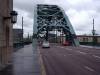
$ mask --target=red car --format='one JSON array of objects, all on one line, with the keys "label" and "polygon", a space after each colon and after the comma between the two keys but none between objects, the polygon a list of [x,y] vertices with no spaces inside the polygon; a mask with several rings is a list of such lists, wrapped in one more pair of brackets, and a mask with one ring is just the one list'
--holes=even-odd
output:
[{"label": "red car", "polygon": [[69,42],[68,41],[64,41],[66,42],[63,42],[64,47],[65,46],[69,46]]}]

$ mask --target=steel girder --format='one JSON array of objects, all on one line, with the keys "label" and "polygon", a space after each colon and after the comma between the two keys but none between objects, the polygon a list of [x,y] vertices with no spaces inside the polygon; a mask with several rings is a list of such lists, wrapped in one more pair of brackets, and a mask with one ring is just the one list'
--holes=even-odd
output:
[{"label": "steel girder", "polygon": [[[63,10],[63,9],[59,7],[56,5],[50,5],[38,4],[37,7],[36,11],[34,12],[38,15],[35,15],[34,29],[35,28],[37,28],[32,30],[37,30],[34,32],[37,32],[37,35],[44,31],[46,31],[47,26],[48,28],[48,30],[51,31],[54,29],[57,29],[62,28],[64,33],[68,36],[70,36],[70,40],[72,43],[72,45],[78,46],[79,44],[78,39],[77,41],[76,35],[72,26],[67,16]],[[69,33],[69,35],[66,34]]]}]

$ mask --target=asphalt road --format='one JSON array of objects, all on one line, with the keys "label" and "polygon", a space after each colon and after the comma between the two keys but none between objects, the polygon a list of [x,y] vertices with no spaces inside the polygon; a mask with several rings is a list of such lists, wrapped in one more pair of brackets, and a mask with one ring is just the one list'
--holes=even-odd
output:
[{"label": "asphalt road", "polygon": [[100,49],[91,48],[81,47],[74,47],[68,46],[70,47],[61,46],[57,46],[53,45],[52,47],[48,49],[48,48],[45,49],[40,47],[39,49],[42,57],[46,73],[46,75],[100,75]]}]

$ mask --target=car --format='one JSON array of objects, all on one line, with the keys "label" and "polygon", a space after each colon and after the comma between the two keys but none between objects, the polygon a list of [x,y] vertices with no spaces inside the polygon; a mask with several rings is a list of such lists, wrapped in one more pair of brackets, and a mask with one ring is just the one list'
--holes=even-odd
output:
[{"label": "car", "polygon": [[49,41],[43,41],[42,46],[42,48],[50,48],[50,44]]},{"label": "car", "polygon": [[64,41],[63,44],[63,46],[69,46],[69,42],[68,41]]}]

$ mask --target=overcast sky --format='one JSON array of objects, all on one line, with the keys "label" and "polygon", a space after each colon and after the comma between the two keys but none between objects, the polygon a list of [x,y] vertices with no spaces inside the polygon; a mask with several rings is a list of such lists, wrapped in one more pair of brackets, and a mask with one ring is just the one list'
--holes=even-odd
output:
[{"label": "overcast sky", "polygon": [[24,35],[26,36],[28,33],[31,34],[33,33],[33,17],[34,11],[33,13],[34,5],[37,4],[56,4],[63,8],[65,10],[66,14],[67,16],[68,14],[69,19],[71,22],[77,35],[82,34],[91,34],[92,26],[92,21],[94,17],[95,23],[95,29],[97,34],[100,34],[100,26],[99,28],[100,24],[100,0],[14,0],[14,10],[18,11],[18,20],[16,24],[15,23],[14,28],[21,28],[21,18],[23,15],[24,19]]}]

